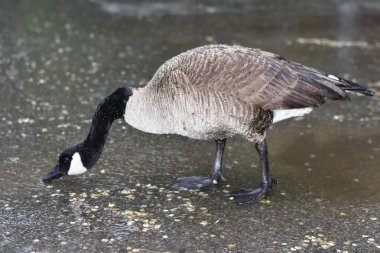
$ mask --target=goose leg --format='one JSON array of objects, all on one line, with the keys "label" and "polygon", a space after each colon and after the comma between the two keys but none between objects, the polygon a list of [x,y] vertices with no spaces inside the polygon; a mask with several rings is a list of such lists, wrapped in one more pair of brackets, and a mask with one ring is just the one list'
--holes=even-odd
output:
[{"label": "goose leg", "polygon": [[262,170],[262,174],[261,185],[254,189],[243,189],[239,191],[235,192],[231,192],[229,195],[235,198],[236,203],[240,205],[251,204],[259,201],[264,198],[266,193],[272,188],[272,183],[276,184],[278,182],[272,178],[269,169],[268,156],[266,139],[260,143],[256,143],[255,147],[260,157],[261,166]]},{"label": "goose leg", "polygon": [[216,155],[211,171],[207,177],[201,176],[196,176],[182,177],[178,178],[176,182],[173,187],[177,189],[184,188],[195,191],[203,191],[207,190],[216,186],[217,181],[221,180],[226,181],[225,177],[222,175],[221,168],[224,149],[225,147],[226,139],[218,140],[216,142]]}]

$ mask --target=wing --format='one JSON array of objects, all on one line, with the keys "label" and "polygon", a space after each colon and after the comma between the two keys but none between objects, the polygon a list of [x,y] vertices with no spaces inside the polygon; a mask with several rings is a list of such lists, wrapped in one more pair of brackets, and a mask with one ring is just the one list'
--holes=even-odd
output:
[{"label": "wing", "polygon": [[326,98],[337,100],[345,100],[349,99],[344,90],[352,90],[366,94],[368,90],[356,84],[327,74],[323,72],[285,59],[277,55],[257,49],[253,49],[235,46],[214,45],[201,47],[183,53],[165,63],[157,72],[152,80],[156,79],[156,83],[162,88],[170,80],[170,84],[184,85],[224,93],[267,110],[315,107],[324,103]]}]

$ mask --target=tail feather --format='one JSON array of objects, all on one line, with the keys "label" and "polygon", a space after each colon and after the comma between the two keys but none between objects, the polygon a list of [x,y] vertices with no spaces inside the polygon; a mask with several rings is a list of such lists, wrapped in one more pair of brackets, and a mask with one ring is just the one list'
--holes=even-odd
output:
[{"label": "tail feather", "polygon": [[374,92],[358,84],[348,80],[332,75],[327,75],[326,73],[326,75],[330,80],[334,80],[335,81],[335,85],[342,89],[342,90],[350,92],[355,92],[360,93],[367,96],[373,96],[374,94]]},{"label": "tail feather", "polygon": [[340,78],[341,83],[337,85],[339,87],[345,91],[354,92],[360,93],[367,96],[373,96],[374,94],[374,92],[358,84],[348,80]]}]

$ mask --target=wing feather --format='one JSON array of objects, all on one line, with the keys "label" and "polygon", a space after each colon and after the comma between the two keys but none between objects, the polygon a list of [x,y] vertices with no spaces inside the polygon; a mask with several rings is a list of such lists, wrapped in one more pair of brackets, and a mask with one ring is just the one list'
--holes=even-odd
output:
[{"label": "wing feather", "polygon": [[[257,49],[236,46],[212,45],[197,48],[181,54],[165,63],[157,72],[152,80],[160,76],[167,76],[174,75],[187,83],[182,85],[189,85],[196,88],[219,92],[236,97],[241,100],[262,108],[266,110],[302,108],[307,107],[315,107],[324,103],[327,98],[335,100],[345,100],[349,99],[345,91],[354,89],[360,93],[371,92],[362,87],[340,78],[334,78],[321,71],[285,59],[277,55]],[[160,79],[154,83],[163,85],[164,77]],[[181,80],[176,82],[180,84]]]}]

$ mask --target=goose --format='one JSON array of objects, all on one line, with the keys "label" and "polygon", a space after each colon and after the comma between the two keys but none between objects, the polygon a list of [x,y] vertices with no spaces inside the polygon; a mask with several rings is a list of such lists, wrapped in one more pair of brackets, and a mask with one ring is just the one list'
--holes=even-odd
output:
[{"label": "goose", "polygon": [[272,177],[269,168],[266,133],[271,124],[290,118],[304,115],[310,113],[312,109],[325,103],[326,99],[337,100],[350,100],[346,92],[357,92],[371,97],[374,93],[361,85],[286,59],[278,55],[264,51],[240,46],[218,45],[206,45],[182,53],[167,61],[159,68],[145,87],[140,88],[122,87],[101,101],[94,113],[89,133],[85,140],[64,150],[60,155],[57,164],[42,179],[45,183],[66,175],[80,175],[95,165],[101,154],[113,121],[123,119],[131,126],[144,132],[156,134],[176,134],[199,140],[216,140],[216,155],[208,176],[191,176],[178,178],[174,185],[176,189],[184,188],[195,191],[203,191],[213,188],[220,182],[226,180],[222,173],[222,160],[227,138],[237,135],[242,135],[249,141],[254,143],[261,162],[261,184],[255,188],[245,189],[229,193],[239,205],[250,204],[262,200],[276,182]]}]

